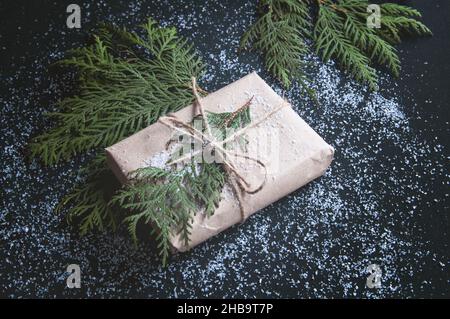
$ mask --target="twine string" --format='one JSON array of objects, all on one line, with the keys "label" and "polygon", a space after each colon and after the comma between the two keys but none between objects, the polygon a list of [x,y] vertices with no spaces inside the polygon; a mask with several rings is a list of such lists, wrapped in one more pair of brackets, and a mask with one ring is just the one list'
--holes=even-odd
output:
[{"label": "twine string", "polygon": [[[192,126],[191,124],[184,122],[173,114],[161,117],[158,121],[162,124],[183,134],[191,137],[202,143],[203,148],[171,161],[166,165],[173,165],[190,159],[203,152],[205,146],[215,150],[220,158],[220,162],[223,166],[228,177],[229,182],[238,201],[241,217],[241,222],[245,221],[246,217],[243,197],[242,192],[250,194],[254,194],[260,191],[265,185],[267,177],[267,168],[265,164],[258,159],[245,154],[240,153],[225,149],[224,144],[235,141],[237,137],[243,135],[246,131],[259,125],[286,106],[287,102],[285,101],[280,105],[256,121],[246,126],[223,140],[216,140],[213,134],[202,103],[202,99],[198,92],[197,87],[196,78],[192,76],[192,88],[195,99],[195,104],[198,109],[206,128],[206,132],[202,132]],[[231,158],[232,156],[246,159],[255,163],[264,169],[264,180],[256,187],[252,188],[250,183],[238,171],[235,164]],[[251,102],[252,98],[246,104]]]}]

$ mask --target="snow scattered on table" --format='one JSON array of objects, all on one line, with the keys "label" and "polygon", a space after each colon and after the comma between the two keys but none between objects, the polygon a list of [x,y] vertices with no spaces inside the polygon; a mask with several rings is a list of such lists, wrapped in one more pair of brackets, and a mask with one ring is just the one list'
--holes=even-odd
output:
[{"label": "snow scattered on table", "polygon": [[[148,240],[135,249],[126,232],[95,234],[80,238],[63,223],[64,215],[53,211],[64,194],[84,177],[77,172],[84,157],[46,169],[37,161],[28,162],[24,157],[26,146],[30,138],[50,125],[43,117],[44,112],[55,110],[54,102],[70,87],[70,75],[55,79],[46,75],[48,64],[62,57],[64,50],[84,42],[82,32],[65,30],[54,20],[44,34],[22,29],[30,38],[17,38],[37,48],[39,54],[32,57],[25,52],[13,59],[12,72],[0,73],[7,92],[1,95],[1,154],[0,183],[4,194],[0,214],[1,259],[0,264],[1,294],[10,297],[50,297],[59,296],[112,297],[411,297],[421,293],[432,294],[435,286],[448,285],[448,256],[432,250],[424,238],[424,223],[433,216],[433,204],[448,201],[448,192],[433,194],[433,189],[448,187],[448,157],[442,156],[448,151],[436,141],[425,140],[410,121],[421,116],[415,110],[414,102],[399,96],[395,81],[382,74],[381,93],[370,93],[363,87],[354,83],[331,63],[325,65],[313,56],[308,58],[312,65],[308,71],[319,100],[318,107],[302,94],[297,84],[285,92],[276,82],[270,82],[279,94],[285,94],[298,114],[336,149],[335,161],[323,177],[251,217],[245,223],[228,230],[187,253],[175,255],[167,269],[161,268],[154,245]],[[113,8],[104,1],[87,2],[82,9],[84,26],[101,20],[132,26],[143,22],[146,16],[153,16],[166,25],[174,25],[192,41],[209,68],[199,83],[211,92],[255,70],[266,80],[270,79],[257,55],[251,53],[237,55],[239,37],[253,19],[255,4],[213,0],[198,8],[193,2],[158,1],[151,5],[135,0],[117,2]],[[365,288],[367,265],[377,263],[382,269],[382,288],[375,290]],[[80,264],[82,285],[80,290],[65,288],[66,266],[72,263]],[[429,277],[431,270],[438,276]]]}]

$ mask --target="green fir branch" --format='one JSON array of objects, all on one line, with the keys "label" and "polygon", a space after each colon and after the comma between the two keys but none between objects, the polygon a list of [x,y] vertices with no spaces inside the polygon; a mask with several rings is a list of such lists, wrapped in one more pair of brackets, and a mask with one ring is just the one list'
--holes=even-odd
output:
[{"label": "green fir branch", "polygon": [[32,156],[40,157],[46,165],[51,165],[93,149],[109,146],[153,123],[162,115],[177,110],[191,103],[192,97],[189,87],[191,77],[200,75],[203,67],[200,61],[186,41],[178,37],[174,28],[159,28],[153,20],[149,19],[142,27],[147,36],[141,37],[136,33],[113,27],[103,27],[94,38],[94,43],[87,47],[73,50],[70,57],[58,62],[60,66],[74,67],[80,74],[80,94],[60,102],[58,112],[49,114],[57,124],[54,128],[36,138],[31,145]]},{"label": "green fir branch", "polygon": [[[206,218],[211,217],[219,204],[222,190],[225,184],[226,176],[223,167],[217,163],[208,163],[204,161],[197,162],[197,158],[191,158],[191,162],[180,169],[170,168],[165,169],[153,167],[140,168],[131,174],[129,183],[125,185],[113,198],[112,203],[124,209],[128,214],[124,221],[132,238],[136,241],[138,240],[137,229],[139,222],[151,225],[152,232],[156,234],[157,247],[164,266],[166,266],[171,247],[170,240],[172,236],[179,235],[184,244],[188,246],[191,234],[193,215],[202,210]],[[226,129],[221,126],[225,123],[229,123],[228,128],[239,129],[250,123],[250,112],[248,106],[238,112],[208,113],[208,120],[212,130],[222,131]],[[226,135],[218,134],[218,139],[224,139]],[[180,153],[176,149],[173,153]]]},{"label": "green fir branch", "polygon": [[[154,20],[150,19],[142,27],[143,35],[110,25],[103,25],[98,31],[91,45],[73,50],[67,58],[55,64],[77,70],[80,87],[80,94],[64,99],[59,103],[57,112],[49,114],[56,124],[53,128],[33,140],[30,146],[32,157],[38,157],[47,165],[52,165],[76,155],[111,145],[153,123],[162,115],[178,110],[192,102],[192,93],[190,87],[191,76],[199,77],[203,69],[202,63],[186,40],[178,37],[174,28],[159,28]],[[96,157],[82,172],[86,175],[86,179],[65,196],[58,206],[57,210],[67,209],[67,221],[78,226],[81,234],[96,230],[115,229],[122,217],[120,211],[109,203],[111,196],[120,186],[107,164],[103,154]]]},{"label": "green fir branch", "polygon": [[63,208],[67,209],[66,218],[69,224],[76,224],[82,236],[94,230],[103,231],[107,229],[115,230],[120,222],[120,213],[113,210],[109,204],[109,200],[116,190],[120,187],[119,183],[111,170],[106,166],[106,157],[102,154],[94,159],[86,168],[81,171],[86,177],[84,181],[63,198],[55,210],[60,212]]},{"label": "green fir branch", "polygon": [[112,203],[117,205],[131,212],[124,220],[133,239],[137,241],[137,226],[140,221],[151,225],[156,231],[156,239],[158,243],[158,248],[164,265],[166,264],[170,249],[170,237],[179,234],[185,245],[188,245],[192,227],[192,219],[199,209],[204,208],[207,216],[211,215],[217,207],[220,199],[220,195],[225,179],[224,174],[220,167],[213,163],[209,164],[201,164],[201,170],[198,174],[195,168],[189,165],[179,171],[167,171],[153,167],[148,167],[137,170],[130,182],[117,194],[113,198]]},{"label": "green fir branch", "polygon": [[291,84],[293,79],[297,79],[303,86],[306,90],[306,78],[303,71],[304,65],[301,58],[307,53],[307,48],[304,42],[305,35],[308,35],[310,25],[308,8],[306,4],[300,1],[292,0],[261,0],[258,7],[260,12],[260,16],[257,20],[243,35],[241,39],[240,48],[243,49],[248,48],[259,51],[264,55],[265,65],[269,72],[278,79],[288,88]]},{"label": "green fir branch", "polygon": [[421,17],[421,13],[414,9],[401,5],[390,3],[381,4],[381,29],[380,36],[384,38],[387,41],[393,44],[397,44],[401,43],[401,35],[405,34],[413,36],[421,36],[432,35],[431,30],[422,23],[416,19]]},{"label": "green fir branch", "polygon": [[[355,23],[359,27],[359,20],[351,19],[342,16],[340,13],[342,9],[330,1],[320,5],[316,24],[314,30],[314,37],[316,49],[316,53],[321,55],[322,59],[326,62],[332,57],[337,59],[345,69],[349,70],[350,72],[358,81],[367,83],[371,89],[376,89],[377,78],[375,69],[369,65],[370,59],[354,44],[360,41],[358,37],[365,33],[366,28],[359,28],[356,30],[353,29]],[[356,32],[360,32],[359,36]]]},{"label": "green fir branch", "polygon": [[372,64],[385,65],[394,76],[399,76],[400,68],[400,61],[393,45],[401,41],[401,34],[408,33],[418,35],[432,34],[430,30],[412,17],[420,17],[420,13],[414,9],[390,3],[381,5],[381,28],[368,28],[367,23],[368,12],[367,14],[368,1],[354,0],[340,0],[336,2],[329,0],[320,0],[319,5],[319,10],[313,34],[317,53],[326,61],[331,58],[335,59],[361,83],[366,83],[372,91],[377,89],[377,74]]},{"label": "green fir branch", "polygon": [[325,62],[331,59],[335,60],[359,82],[367,84],[371,90],[376,90],[378,77],[374,65],[385,66],[394,76],[398,76],[400,72],[400,61],[394,46],[401,42],[402,36],[407,35],[423,36],[433,34],[424,24],[418,20],[421,16],[420,12],[407,6],[390,3],[381,4],[381,28],[368,28],[367,19],[371,13],[367,13],[368,1],[360,0],[260,0],[258,5],[259,17],[256,21],[243,35],[241,39],[241,48],[249,47],[262,53],[266,62],[266,68],[281,81],[284,86],[289,87],[293,79],[299,78],[304,79],[302,57],[309,52],[305,44],[305,39],[312,39],[315,51]]}]

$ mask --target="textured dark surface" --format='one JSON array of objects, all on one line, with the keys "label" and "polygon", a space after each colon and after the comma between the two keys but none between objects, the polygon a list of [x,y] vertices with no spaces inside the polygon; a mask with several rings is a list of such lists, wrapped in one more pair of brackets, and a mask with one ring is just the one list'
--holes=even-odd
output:
[{"label": "textured dark surface", "polygon": [[[256,69],[280,94],[283,89],[266,74],[257,55],[236,53],[239,37],[254,18],[254,2],[214,0],[204,4],[200,1],[77,1],[82,9],[82,30],[68,30],[65,25],[67,1],[3,1],[0,5],[0,71],[1,153],[0,183],[1,187],[0,234],[0,295],[7,297],[370,297],[450,297],[448,160],[450,47],[448,15],[450,8],[449,1],[406,1],[423,13],[425,23],[435,32],[435,37],[409,40],[399,47],[403,68],[400,80],[381,73],[381,90],[374,94],[354,83],[331,63],[324,65],[312,55],[308,72],[318,93],[320,107],[315,106],[302,99],[296,86],[285,92],[299,114],[336,149],[336,159],[325,176],[253,216],[244,224],[227,231],[188,253],[174,257],[166,270],[161,268],[151,244],[145,242],[135,250],[126,234],[95,234],[80,238],[62,222],[63,216],[52,212],[60,198],[81,178],[76,172],[83,162],[82,158],[50,168],[25,160],[26,146],[30,138],[48,128],[44,115],[71,86],[70,76],[48,73],[48,65],[62,56],[64,51],[84,44],[89,30],[102,20],[133,27],[151,16],[166,24],[176,26],[182,34],[192,40],[208,67],[207,75],[201,80],[203,86],[212,91]],[[69,263],[79,263],[82,273],[82,288],[78,290],[65,288],[66,268]],[[366,289],[366,267],[373,263],[379,264],[383,272],[381,289]]]}]

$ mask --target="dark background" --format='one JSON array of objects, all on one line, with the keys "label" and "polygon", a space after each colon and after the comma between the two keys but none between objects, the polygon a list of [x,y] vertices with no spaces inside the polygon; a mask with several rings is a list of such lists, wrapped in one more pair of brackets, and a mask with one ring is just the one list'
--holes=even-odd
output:
[{"label": "dark background", "polygon": [[[324,66],[314,55],[308,57],[308,72],[321,104],[317,106],[301,96],[297,85],[286,91],[265,72],[259,56],[251,53],[236,54],[239,37],[254,19],[255,1],[17,1],[0,2],[0,72],[1,152],[0,179],[2,204],[0,214],[0,295],[6,297],[299,297],[307,298],[338,297],[352,298],[409,297],[450,297],[448,160],[450,53],[450,4],[447,0],[405,1],[423,13],[423,21],[434,33],[433,37],[408,39],[398,47],[402,63],[401,77],[397,80],[380,70],[380,90],[376,94],[355,83],[331,62]],[[71,75],[49,71],[49,64],[61,58],[67,49],[85,45],[91,28],[103,20],[133,28],[151,15],[165,25],[173,25],[191,41],[209,68],[200,84],[212,91],[255,70],[279,92],[287,96],[299,114],[336,149],[336,158],[326,175],[253,216],[243,225],[228,230],[188,253],[175,256],[167,269],[162,268],[151,243],[145,242],[135,249],[126,234],[94,234],[81,238],[63,223],[63,216],[55,213],[54,208],[63,195],[82,178],[77,171],[87,159],[81,158],[46,169],[37,161],[27,161],[25,157],[29,140],[50,126],[43,113],[53,110],[56,101],[69,93],[72,87]],[[66,268],[69,263],[79,264],[82,272],[82,288],[74,291],[65,287]],[[82,28],[78,30],[66,28],[66,6],[73,2],[81,6]],[[378,264],[383,272],[381,289],[365,288],[368,264]]]}]

